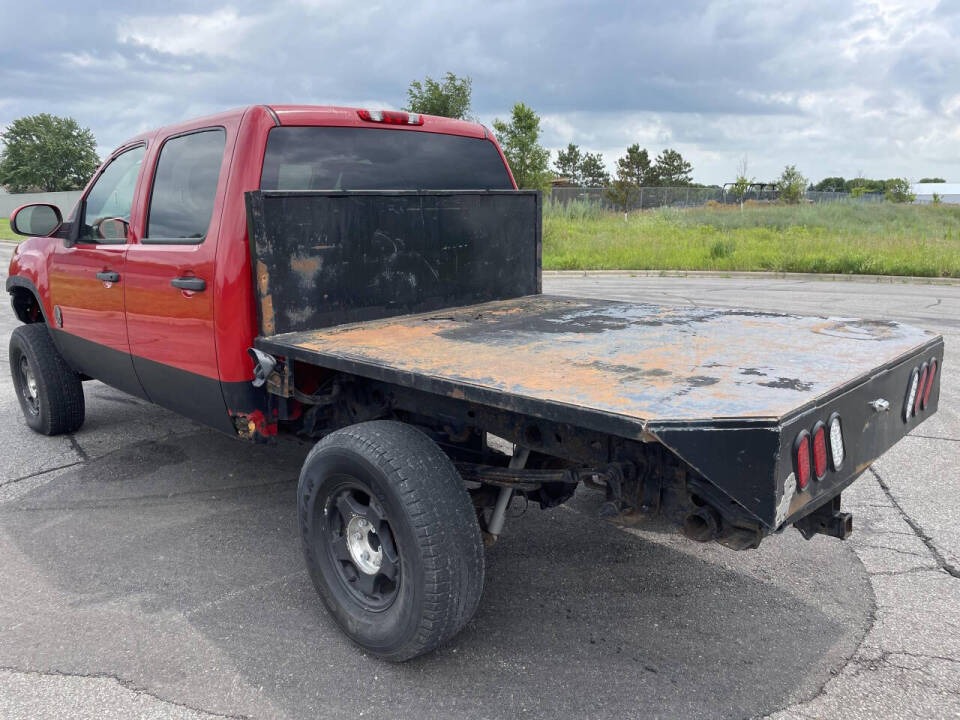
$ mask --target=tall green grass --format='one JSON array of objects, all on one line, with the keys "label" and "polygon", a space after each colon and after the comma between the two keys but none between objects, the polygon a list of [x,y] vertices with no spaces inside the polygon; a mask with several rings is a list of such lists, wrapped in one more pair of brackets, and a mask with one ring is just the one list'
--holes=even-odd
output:
[{"label": "tall green grass", "polygon": [[544,269],[745,270],[960,277],[960,206],[903,205],[852,202],[817,205],[759,205],[740,208],[723,206],[688,209],[663,209],[630,213],[625,221],[624,214],[586,208],[565,208],[547,203],[544,209]]},{"label": "tall green grass", "polygon": [[0,218],[0,240],[18,240],[23,238],[14,233],[10,226],[9,219]]}]

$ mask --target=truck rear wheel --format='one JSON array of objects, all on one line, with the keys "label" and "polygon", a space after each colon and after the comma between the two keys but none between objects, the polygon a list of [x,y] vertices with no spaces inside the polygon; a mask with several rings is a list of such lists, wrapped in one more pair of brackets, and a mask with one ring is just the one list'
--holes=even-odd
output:
[{"label": "truck rear wheel", "polygon": [[336,431],[317,443],[303,464],[298,487],[299,522],[306,562],[315,587],[332,616],[351,639],[372,654],[399,662],[428,652],[455,635],[471,618],[479,604],[484,574],[483,546],[473,507],[462,480],[449,459],[431,439],[413,426],[391,421],[371,421]]},{"label": "truck rear wheel", "polygon": [[85,404],[81,379],[66,363],[56,348],[46,325],[41,322],[17,327],[12,333],[9,346],[9,358],[11,374],[19,402],[28,426],[37,432],[50,436],[77,431],[82,425],[85,417]]}]

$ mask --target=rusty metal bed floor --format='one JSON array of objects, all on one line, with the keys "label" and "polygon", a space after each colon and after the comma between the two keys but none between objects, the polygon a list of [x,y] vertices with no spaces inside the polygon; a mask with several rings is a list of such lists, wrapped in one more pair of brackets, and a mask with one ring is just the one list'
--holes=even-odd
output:
[{"label": "rusty metal bed floor", "polygon": [[751,424],[774,424],[844,387],[851,386],[937,339],[935,334],[892,322],[800,316],[739,310],[679,307],[539,295],[260,338],[256,345],[267,352],[375,379],[540,416],[556,418],[559,410],[568,421],[637,438],[649,422],[663,423],[729,420]]}]

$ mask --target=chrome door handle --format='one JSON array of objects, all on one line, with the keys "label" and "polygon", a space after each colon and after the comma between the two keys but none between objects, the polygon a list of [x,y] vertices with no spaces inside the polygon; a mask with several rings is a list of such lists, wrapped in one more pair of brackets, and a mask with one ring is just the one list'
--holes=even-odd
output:
[{"label": "chrome door handle", "polygon": [[96,278],[101,281],[106,282],[114,283],[119,281],[120,277],[119,273],[112,271],[102,271],[96,273]]}]

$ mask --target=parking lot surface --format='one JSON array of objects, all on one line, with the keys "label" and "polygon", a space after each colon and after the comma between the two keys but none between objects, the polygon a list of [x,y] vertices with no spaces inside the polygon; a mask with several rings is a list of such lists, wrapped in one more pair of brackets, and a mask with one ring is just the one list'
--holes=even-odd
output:
[{"label": "parking lot surface", "polygon": [[[310,444],[286,438],[276,447],[250,447],[94,382],[86,383],[87,423],[73,436],[45,439],[24,426],[7,374],[7,340],[16,322],[11,312],[0,313],[0,409],[4,430],[0,437],[0,717],[292,717],[508,718],[519,717],[946,717],[960,713],[960,515],[958,384],[950,362],[960,337],[960,287],[762,279],[590,277],[547,277],[546,292],[619,299],[894,319],[941,331],[948,342],[939,413],[887,454],[843,496],[857,529],[849,542],[820,537],[806,543],[795,530],[766,540],[759,551],[735,553],[719,546],[693,544],[656,521],[626,530],[596,518],[600,497],[586,490],[566,506],[510,518],[501,541],[488,552],[484,598],[475,619],[448,647],[402,666],[379,662],[348,643],[327,616],[302,566],[294,508],[297,473]],[[10,249],[0,244],[0,267],[6,268]]]}]

